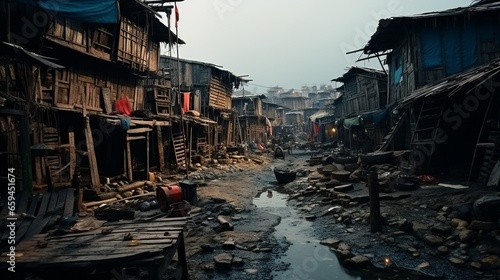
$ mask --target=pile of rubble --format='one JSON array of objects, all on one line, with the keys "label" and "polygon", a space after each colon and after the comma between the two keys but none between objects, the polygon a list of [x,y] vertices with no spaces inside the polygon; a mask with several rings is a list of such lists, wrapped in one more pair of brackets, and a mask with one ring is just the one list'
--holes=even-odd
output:
[{"label": "pile of rubble", "polygon": [[[434,178],[411,175],[409,171],[390,163],[368,165],[360,162],[340,164],[322,161],[321,165],[315,162],[309,164],[317,168],[307,177],[284,186],[291,193],[290,198],[307,220],[319,221],[324,232],[330,233],[330,237],[321,242],[335,252],[343,264],[359,266],[370,264],[381,268],[402,269],[433,276],[443,276],[442,267],[452,267],[466,270],[469,275],[487,279],[500,272],[500,198],[495,190],[478,192],[468,197],[467,193],[473,191],[466,188],[455,189],[438,186]],[[382,231],[374,233],[369,232],[370,219],[369,198],[368,189],[365,183],[367,172],[376,172],[381,201],[386,201],[382,206]],[[424,182],[436,183],[424,186]],[[331,232],[335,232],[335,238],[331,238]],[[383,246],[387,249],[376,249]]]}]

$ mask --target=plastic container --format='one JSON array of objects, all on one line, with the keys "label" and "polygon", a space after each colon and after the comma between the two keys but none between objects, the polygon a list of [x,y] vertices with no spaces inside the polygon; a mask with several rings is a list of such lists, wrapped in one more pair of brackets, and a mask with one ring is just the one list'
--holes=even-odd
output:
[{"label": "plastic container", "polygon": [[180,187],[181,187],[184,199],[192,205],[195,205],[197,202],[197,184],[192,182],[188,180],[184,180],[179,183]]},{"label": "plastic container", "polygon": [[166,212],[170,209],[172,204],[180,202],[184,201],[183,200],[183,193],[181,188],[177,185],[172,185],[170,186],[160,186],[156,188],[156,195],[159,206],[161,210]]}]

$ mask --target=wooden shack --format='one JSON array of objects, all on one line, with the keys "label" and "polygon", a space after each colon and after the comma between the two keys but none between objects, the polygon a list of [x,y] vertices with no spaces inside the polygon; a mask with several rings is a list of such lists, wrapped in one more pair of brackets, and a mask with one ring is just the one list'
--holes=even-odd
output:
[{"label": "wooden shack", "polygon": [[385,56],[388,67],[388,100],[394,108],[392,129],[381,145],[381,149],[408,149],[412,151],[410,160],[420,171],[436,174],[452,175],[464,179],[485,181],[500,157],[495,145],[500,125],[498,114],[498,98],[496,94],[491,94],[498,90],[498,59],[500,55],[500,35],[498,31],[500,10],[500,1],[483,0],[474,2],[470,6],[412,16],[396,17],[380,20],[377,30],[363,49],[364,53],[371,57]]},{"label": "wooden shack", "polygon": [[[187,142],[189,151],[206,153],[206,150],[214,151],[224,146],[236,146],[239,142],[237,136],[238,128],[237,116],[233,110],[231,100],[233,89],[238,88],[240,84],[243,80],[226,70],[220,69],[223,67],[208,63],[183,59],[179,59],[168,56],[160,56],[160,67],[168,69],[173,69],[176,74],[172,78],[172,83],[175,88],[179,88],[181,93],[177,98],[176,104],[182,107],[183,119],[188,121],[187,127],[183,128],[188,132],[189,138]],[[180,118],[177,123],[176,126],[180,126]]]},{"label": "wooden shack", "polygon": [[[44,0],[34,4],[20,2],[10,3],[9,9],[2,9],[3,16],[10,19],[9,36],[3,34],[4,38],[10,39],[12,43],[2,45],[2,62],[0,66],[0,80],[2,84],[2,97],[8,100],[6,107],[19,110],[30,116],[28,126],[29,143],[32,165],[27,162],[20,170],[32,169],[25,166],[32,166],[33,182],[37,188],[64,186],[69,186],[76,166],[83,172],[83,178],[98,190],[103,177],[112,177],[124,174],[131,180],[147,176],[152,167],[164,166],[164,162],[156,151],[160,142],[151,133],[159,134],[157,128],[171,125],[167,114],[155,119],[160,111],[156,110],[155,101],[161,97],[169,101],[171,97],[165,77],[159,70],[159,59],[160,43],[183,43],[157,17],[157,12],[143,3],[133,0],[124,0],[119,4],[104,1],[101,8],[93,11],[81,10],[54,11]],[[12,118],[3,113],[0,122],[4,125],[1,134],[5,139],[8,162],[23,153],[12,130]],[[27,36],[25,18],[34,18],[35,16],[44,17],[46,22]],[[163,91],[151,91],[150,87],[159,87]],[[27,181],[32,176],[23,176]],[[115,164],[124,161],[125,165]]]}]

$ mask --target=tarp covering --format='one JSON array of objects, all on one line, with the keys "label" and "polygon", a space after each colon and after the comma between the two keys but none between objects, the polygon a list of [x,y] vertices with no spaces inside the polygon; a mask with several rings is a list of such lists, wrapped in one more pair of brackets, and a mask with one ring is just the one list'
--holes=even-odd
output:
[{"label": "tarp covering", "polygon": [[[438,29],[430,26],[422,28],[421,35],[421,44],[423,65],[425,69],[429,69],[444,66],[447,75],[455,74],[466,70],[478,64],[478,49],[477,40],[478,32],[474,21],[467,24],[463,25],[448,25]],[[480,27],[489,30],[492,28],[484,24]],[[482,36],[483,31],[481,29],[478,33]],[[444,64],[443,61],[443,53],[444,55]]]},{"label": "tarp covering", "polygon": [[367,122],[372,123],[377,125],[385,120],[386,120],[389,115],[389,110],[387,109],[381,109],[383,110],[372,111],[374,112],[365,113],[361,115],[364,121]]},{"label": "tarp covering", "polygon": [[352,118],[346,119],[344,119],[343,124],[344,128],[350,129],[352,126],[359,126],[360,124],[360,118],[357,116]]},{"label": "tarp covering", "polygon": [[118,0],[84,0],[86,1],[78,0],[17,0],[17,1],[26,3],[36,5],[42,9],[49,12],[54,15],[87,22],[102,23],[118,23]]},{"label": "tarp covering", "polygon": [[421,36],[422,46],[423,68],[428,69],[442,66],[442,56],[441,41],[439,32],[435,32],[432,27],[427,27],[422,30]]}]

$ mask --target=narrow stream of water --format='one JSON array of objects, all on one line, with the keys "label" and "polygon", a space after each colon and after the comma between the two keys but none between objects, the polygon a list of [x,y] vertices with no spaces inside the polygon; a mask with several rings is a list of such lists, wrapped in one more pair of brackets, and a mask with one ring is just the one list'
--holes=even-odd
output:
[{"label": "narrow stream of water", "polygon": [[275,227],[275,237],[279,240],[285,240],[291,243],[285,254],[279,258],[277,267],[283,268],[282,262],[290,264],[287,269],[276,270],[272,272],[273,279],[284,280],[289,280],[296,279],[305,280],[312,279],[316,280],[345,279],[377,279],[377,277],[366,277],[366,275],[356,274],[346,270],[340,265],[336,256],[328,247],[319,244],[319,240],[316,240],[313,236],[313,232],[312,223],[300,217],[294,207],[287,205],[287,201],[288,195],[272,190],[261,193],[253,200],[253,204],[263,210],[281,217],[281,221],[279,225]]}]

